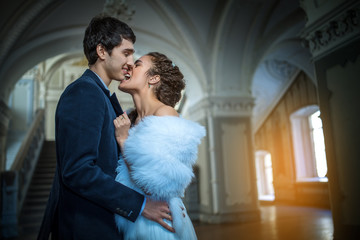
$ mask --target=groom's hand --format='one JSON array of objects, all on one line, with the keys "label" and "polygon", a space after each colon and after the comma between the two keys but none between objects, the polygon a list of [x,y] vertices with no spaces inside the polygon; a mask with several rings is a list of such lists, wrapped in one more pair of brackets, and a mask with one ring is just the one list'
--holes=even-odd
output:
[{"label": "groom's hand", "polygon": [[174,228],[170,227],[164,220],[165,219],[172,221],[171,212],[170,212],[168,204],[166,202],[154,201],[151,200],[147,198],[146,203],[144,209],[142,213],[143,216],[148,219],[154,221],[158,223],[166,229],[171,232],[175,232]]}]

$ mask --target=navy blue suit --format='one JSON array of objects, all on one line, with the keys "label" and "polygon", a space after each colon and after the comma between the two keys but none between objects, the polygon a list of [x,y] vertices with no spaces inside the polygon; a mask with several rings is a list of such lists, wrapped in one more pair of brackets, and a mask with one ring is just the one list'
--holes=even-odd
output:
[{"label": "navy blue suit", "polygon": [[144,196],[129,188],[115,181],[117,161],[119,154],[119,149],[116,142],[113,121],[116,117],[113,104],[116,110],[121,109],[119,104],[110,102],[110,93],[103,85],[100,79],[90,70],[86,70],[82,76],[67,87],[60,98],[56,112],[56,134],[57,170],[42,226],[39,233],[38,239],[47,239],[50,229],[53,231],[53,238],[66,240],[77,239],[118,239],[122,239],[116,228],[114,217],[114,212],[131,221],[135,221],[141,209],[144,200]]}]

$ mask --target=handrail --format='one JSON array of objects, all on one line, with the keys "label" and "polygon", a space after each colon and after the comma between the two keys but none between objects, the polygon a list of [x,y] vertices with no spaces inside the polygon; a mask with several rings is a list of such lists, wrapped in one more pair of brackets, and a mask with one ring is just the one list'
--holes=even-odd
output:
[{"label": "handrail", "polygon": [[29,130],[26,135],[11,167],[10,171],[18,172],[18,185],[18,215],[20,214],[25,197],[35,168],[40,154],[45,137],[44,114],[44,109],[39,109],[33,122]]}]

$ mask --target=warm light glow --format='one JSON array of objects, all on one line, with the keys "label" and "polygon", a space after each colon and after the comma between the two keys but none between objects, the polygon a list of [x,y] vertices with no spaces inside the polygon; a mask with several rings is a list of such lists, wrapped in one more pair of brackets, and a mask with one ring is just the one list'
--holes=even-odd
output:
[{"label": "warm light glow", "polygon": [[322,122],[320,118],[320,111],[318,111],[313,114],[310,117],[311,130],[313,143],[316,162],[316,168],[318,176],[319,177],[325,177],[327,173],[327,167],[325,149],[323,130],[322,126]]},{"label": "warm light glow", "polygon": [[267,190],[266,195],[274,195],[273,180],[273,172],[272,167],[271,154],[267,153],[265,156],[264,170],[265,170],[266,187]]}]

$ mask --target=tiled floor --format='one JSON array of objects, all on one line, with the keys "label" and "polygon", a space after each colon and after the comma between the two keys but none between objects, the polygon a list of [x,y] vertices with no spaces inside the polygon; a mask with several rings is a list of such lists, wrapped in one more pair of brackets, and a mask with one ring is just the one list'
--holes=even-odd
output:
[{"label": "tiled floor", "polygon": [[263,206],[260,208],[261,212],[261,221],[248,223],[214,224],[195,224],[195,228],[199,240],[268,240],[328,240],[333,239],[333,224],[330,210],[326,210],[322,209],[305,207],[281,206]]}]

